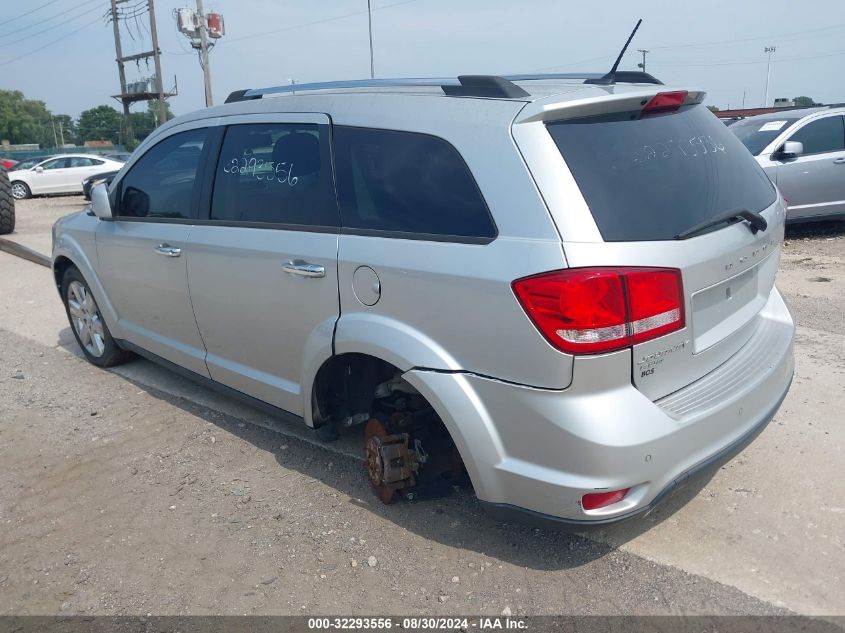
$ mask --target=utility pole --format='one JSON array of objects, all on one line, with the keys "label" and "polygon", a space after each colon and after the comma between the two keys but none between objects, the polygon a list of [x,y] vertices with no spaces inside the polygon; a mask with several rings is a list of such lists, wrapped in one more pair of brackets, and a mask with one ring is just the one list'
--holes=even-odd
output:
[{"label": "utility pole", "polygon": [[374,63],[373,42],[372,25],[371,4],[371,0],[367,0],[368,8],[369,41],[370,63],[371,79],[374,78]]},{"label": "utility pole", "polygon": [[53,118],[51,116],[51,122],[54,139],[55,147],[57,148],[59,147],[58,142],[57,134],[56,133],[55,122]]},{"label": "utility pole", "polygon": [[156,19],[154,5],[154,0],[148,0],[148,6],[150,18],[150,29],[155,71],[156,73],[156,85],[157,97],[159,104],[159,121],[163,124],[167,119],[167,113],[165,101],[165,95],[163,87],[163,81],[161,69],[160,52],[158,45]]},{"label": "utility pole", "polygon": [[200,46],[201,62],[204,75],[205,99],[206,107],[213,106],[213,101],[209,63],[207,31],[207,23],[202,0],[196,0],[197,9],[199,20]]},{"label": "utility pole", "polygon": [[65,143],[63,133],[63,123],[60,119],[59,124],[59,134],[61,142],[62,147],[64,147]]},{"label": "utility pole", "polygon": [[642,55],[642,63],[639,63],[638,66],[644,72],[646,72],[646,54],[650,52],[649,50],[643,49],[637,49]]},{"label": "utility pole", "polygon": [[[116,61],[118,65],[120,81],[120,94],[112,96],[122,103],[124,115],[125,143],[134,142],[134,134],[131,122],[130,107],[132,103],[158,101],[159,124],[167,121],[166,97],[175,95],[176,91],[170,92],[164,91],[160,56],[161,52],[158,45],[157,29],[154,0],[141,0],[130,7],[126,16],[121,13],[119,6],[125,4],[131,0],[111,0],[111,18],[115,39]],[[120,20],[137,19],[146,10],[149,14],[149,19],[152,50],[127,56],[123,55],[121,43]],[[155,72],[154,85],[150,86],[150,78],[128,84],[126,80],[125,67],[126,62],[138,62],[153,58]]]},{"label": "utility pole", "polygon": [[[125,95],[127,91],[126,86],[126,80],[124,62],[123,58],[120,34],[117,7],[117,0],[111,0],[111,9],[115,43],[116,57],[119,71],[120,87],[120,94]],[[129,139],[134,138],[134,134],[132,128],[129,108],[130,102],[122,98],[123,111],[126,136]]]},{"label": "utility pole", "polygon": [[768,54],[767,63],[767,71],[765,89],[765,93],[763,107],[767,107],[768,101],[769,87],[770,75],[771,59],[772,55],[776,50],[776,46],[764,46],[764,53]]}]

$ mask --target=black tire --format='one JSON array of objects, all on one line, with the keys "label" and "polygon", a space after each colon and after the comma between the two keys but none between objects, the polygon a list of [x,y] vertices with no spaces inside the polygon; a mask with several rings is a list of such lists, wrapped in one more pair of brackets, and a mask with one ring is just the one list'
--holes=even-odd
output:
[{"label": "black tire", "polygon": [[11,191],[11,185],[7,174],[4,169],[0,169],[0,235],[8,234],[13,232],[15,227],[15,203]]},{"label": "black tire", "polygon": [[112,367],[125,362],[132,357],[131,353],[120,348],[113,338],[105,322],[99,315],[99,309],[91,293],[91,299],[94,311],[99,322],[102,326],[102,336],[103,352],[98,355],[89,350],[89,346],[95,347],[92,342],[87,345],[81,338],[74,318],[71,314],[70,299],[70,287],[73,282],[78,282],[90,295],[90,290],[88,285],[81,273],[75,266],[70,266],[64,274],[61,287],[61,296],[72,331],[80,348],[88,361],[99,367]]},{"label": "black tire", "polygon": [[14,186],[17,186],[21,188],[24,194],[16,196],[12,193],[12,197],[19,200],[30,198],[32,196],[31,191],[27,184],[23,182],[19,181],[15,181],[11,184]]}]

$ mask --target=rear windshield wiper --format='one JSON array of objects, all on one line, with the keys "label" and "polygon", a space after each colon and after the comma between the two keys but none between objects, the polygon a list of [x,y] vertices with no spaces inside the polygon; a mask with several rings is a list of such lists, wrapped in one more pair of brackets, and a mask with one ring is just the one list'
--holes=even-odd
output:
[{"label": "rear windshield wiper", "polygon": [[766,219],[758,212],[754,212],[747,209],[737,209],[722,213],[695,225],[688,229],[676,235],[673,239],[680,240],[685,239],[701,232],[708,228],[733,221],[744,220],[748,221],[750,229],[754,235],[759,231],[765,231],[768,225]]}]

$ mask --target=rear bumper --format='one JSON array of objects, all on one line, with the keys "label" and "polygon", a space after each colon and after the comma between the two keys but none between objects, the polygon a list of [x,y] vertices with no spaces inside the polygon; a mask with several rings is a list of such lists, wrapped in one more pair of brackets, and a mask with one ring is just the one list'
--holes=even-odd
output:
[{"label": "rear bumper", "polygon": [[480,500],[481,504],[490,515],[502,521],[527,524],[538,527],[578,530],[600,527],[641,516],[646,516],[657,506],[683,488],[700,480],[705,480],[749,445],[768,425],[773,418],[787,394],[788,388],[760,423],[743,436],[677,477],[647,504],[627,513],[602,519],[568,519],[545,514],[510,504],[489,502]]},{"label": "rear bumper", "polygon": [[[561,391],[535,389],[471,375],[412,371],[405,375],[435,406],[455,439],[481,502],[496,515],[576,528],[603,525],[645,513],[692,479],[715,469],[758,435],[775,414],[789,388],[794,370],[793,349],[794,324],[782,297],[774,289],[750,341],[721,366],[685,388],[654,403],[632,386],[630,350],[577,360],[571,387]],[[631,488],[625,499],[604,508],[587,511],[581,509],[580,498],[588,492]]]}]

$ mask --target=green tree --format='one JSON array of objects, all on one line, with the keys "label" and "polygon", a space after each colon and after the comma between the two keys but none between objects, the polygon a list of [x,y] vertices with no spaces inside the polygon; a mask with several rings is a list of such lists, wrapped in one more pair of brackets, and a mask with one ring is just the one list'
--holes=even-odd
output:
[{"label": "green tree", "polygon": [[705,106],[712,112],[717,112],[721,109],[716,106],[712,105],[707,105],[709,106]]},{"label": "green tree", "polygon": [[795,106],[804,107],[808,107],[812,106],[816,104],[812,98],[805,96],[798,96],[793,99]]},{"label": "green tree", "polygon": [[106,105],[102,105],[85,111],[80,114],[77,124],[77,139],[79,143],[96,140],[107,140],[117,144],[123,139],[123,126],[122,115],[113,107]]},{"label": "green tree", "polygon": [[[149,101],[144,111],[130,113],[134,137],[137,141],[141,141],[155,129],[161,123],[158,121],[159,115],[158,101]],[[175,117],[170,108],[170,104],[165,102],[167,117],[167,121]]]},{"label": "green tree", "polygon": [[21,91],[0,90],[0,139],[8,139],[12,144],[37,143],[45,147],[52,147],[54,143],[51,122],[51,116],[43,101],[26,99]]}]

